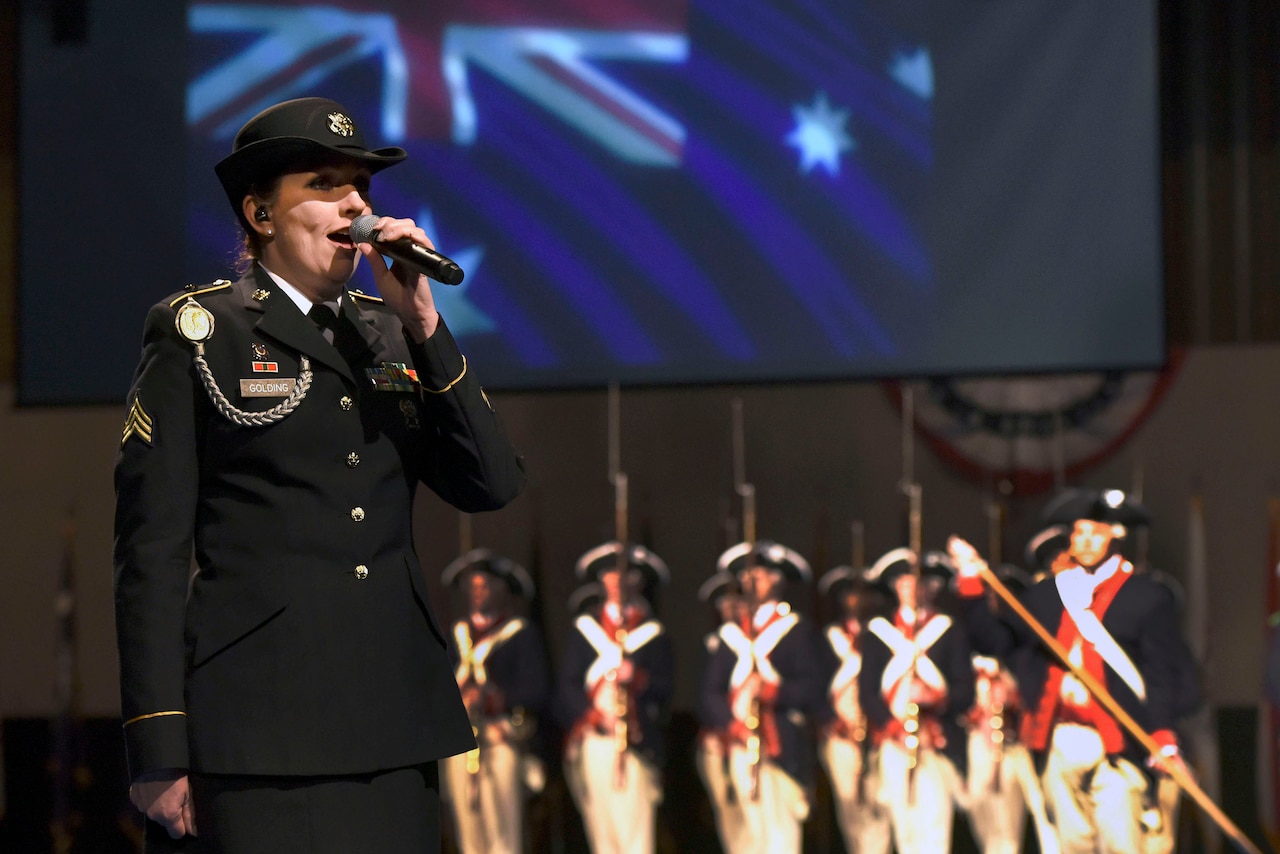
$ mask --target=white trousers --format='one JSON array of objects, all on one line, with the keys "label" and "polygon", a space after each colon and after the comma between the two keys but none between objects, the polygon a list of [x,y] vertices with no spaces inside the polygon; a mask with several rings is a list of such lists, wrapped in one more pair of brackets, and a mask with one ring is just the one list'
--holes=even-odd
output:
[{"label": "white trousers", "polygon": [[587,838],[593,854],[652,854],[655,848],[655,811],[662,798],[661,779],[658,770],[633,751],[626,751],[621,781],[618,776],[618,755],[613,737],[588,730],[580,742],[570,747],[565,756],[564,771],[570,793],[582,817]]},{"label": "white trousers", "polygon": [[754,771],[746,747],[735,744],[730,747],[729,765],[732,784],[736,797],[741,824],[734,840],[733,854],[800,854],[802,845],[802,825],[809,813],[809,803],[805,791],[791,776],[767,759],[761,762],[758,771],[758,784],[752,797]]},{"label": "white trousers", "polygon": [[964,797],[962,784],[957,771],[949,759],[931,749],[920,749],[914,774],[908,774],[908,752],[896,742],[886,741],[878,750],[880,789],[880,799],[889,812],[897,854],[934,854],[951,850],[952,826],[955,803]]},{"label": "white trousers", "polygon": [[984,854],[1016,854],[1021,851],[1026,813],[1031,814],[1042,854],[1058,854],[1057,832],[1049,820],[1040,781],[1036,775],[1031,755],[1025,746],[1017,743],[1006,743],[999,758],[999,782],[997,786],[997,757],[987,733],[970,732],[968,743],[968,788],[965,806],[975,838]]},{"label": "white trousers", "polygon": [[728,752],[720,738],[701,738],[697,746],[695,760],[697,771],[708,793],[721,846],[725,854],[738,854],[744,844],[740,841],[745,823],[737,792],[733,787],[728,765]]},{"label": "white trousers", "polygon": [[1062,854],[1131,854],[1144,851],[1146,842],[1140,819],[1147,778],[1126,759],[1108,760],[1099,732],[1090,727],[1060,723],[1054,729],[1043,780],[1046,801],[1053,815]]},{"label": "white trousers", "polygon": [[468,753],[449,757],[441,761],[443,795],[449,801],[457,833],[459,850],[465,854],[519,854],[523,846],[523,803],[525,794],[520,772],[520,753],[507,742],[489,741],[480,749],[478,772],[473,775],[468,772]]},{"label": "white trousers", "polygon": [[[820,747],[819,757],[831,783],[836,815],[848,854],[889,854],[892,846],[892,833],[888,811],[876,800],[878,782],[870,776],[870,769],[863,769],[863,757],[858,744],[846,738],[831,737],[824,740]],[[860,774],[865,775],[859,798],[858,778]]]},{"label": "white trousers", "polygon": [[1157,783],[1157,801],[1156,806],[1159,810],[1160,826],[1156,832],[1147,832],[1145,854],[1173,854],[1176,846],[1178,813],[1181,796],[1181,789],[1170,777],[1161,777]]}]

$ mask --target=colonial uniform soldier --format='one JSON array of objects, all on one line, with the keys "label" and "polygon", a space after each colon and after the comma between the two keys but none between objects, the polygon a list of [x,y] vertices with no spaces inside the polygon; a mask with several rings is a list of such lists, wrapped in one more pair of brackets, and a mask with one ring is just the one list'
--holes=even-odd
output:
[{"label": "colonial uniform soldier", "polygon": [[[1036,583],[1021,600],[1026,609],[1068,652],[1069,661],[1103,686],[1120,707],[1162,747],[1160,757],[1150,757],[1091,694],[1073,670],[1064,667],[1019,618],[972,605],[967,610],[975,643],[996,654],[1008,655],[1022,646],[1031,650],[1021,687],[1027,710],[1023,726],[1024,741],[1031,750],[1046,752],[1043,787],[1063,852],[1139,852],[1147,846],[1142,818],[1150,780],[1144,770],[1148,763],[1181,763],[1173,728],[1180,710],[1180,681],[1187,668],[1172,593],[1149,576],[1135,572],[1119,549],[1129,529],[1149,522],[1147,511],[1119,490],[1075,492],[1054,503],[1047,512],[1048,521],[1072,525],[1071,556],[1077,565]],[[953,537],[949,550],[961,568],[961,594],[979,602],[982,560],[968,543]]]},{"label": "colonial uniform soldier", "polygon": [[655,848],[655,811],[662,798],[660,770],[664,759],[662,735],[672,688],[674,661],[670,640],[642,593],[643,587],[665,584],[670,575],[663,560],[643,546],[610,541],[587,552],[578,561],[575,572],[580,579],[598,581],[603,596],[595,609],[577,616],[567,641],[558,691],[559,703],[568,735],[564,758],[566,782],[581,814],[593,854],[646,854]]},{"label": "colonial uniform soldier", "polygon": [[849,854],[888,854],[891,848],[891,831],[888,815],[877,798],[878,783],[871,775],[868,766],[870,740],[866,715],[860,698],[858,680],[862,665],[862,646],[869,591],[861,573],[847,565],[827,571],[818,581],[818,593],[830,595],[835,611],[835,619],[824,629],[823,638],[832,662],[828,669],[832,674],[827,686],[827,713],[819,737],[819,758],[831,782],[837,818]]},{"label": "colonial uniform soldier", "polygon": [[721,625],[720,644],[709,660],[700,691],[699,716],[704,729],[728,733],[730,784],[741,814],[742,828],[735,841],[735,854],[800,852],[802,838],[801,827],[809,812],[808,786],[812,764],[811,722],[823,699],[823,677],[817,641],[811,626],[782,599],[786,581],[808,582],[812,576],[807,561],[793,550],[770,541],[734,545],[719,557],[718,570],[734,573],[739,579],[747,607],[740,622]]},{"label": "colonial uniform soldier", "polygon": [[444,761],[444,794],[450,800],[460,851],[514,854],[522,849],[527,772],[537,760],[528,750],[539,713],[547,701],[549,677],[541,637],[535,626],[512,612],[510,597],[532,598],[534,590],[530,575],[515,562],[482,548],[464,553],[445,569],[441,580],[446,586],[461,585],[467,603],[466,616],[451,627],[456,677],[477,741],[477,748]]},{"label": "colonial uniform soldier", "polygon": [[[695,760],[699,775],[707,791],[722,849],[728,854],[732,854],[740,849],[739,837],[743,834],[744,824],[740,802],[732,785],[729,770],[729,748],[731,735],[727,728],[717,729],[702,727],[698,735]],[[727,624],[739,624],[744,612],[745,605],[737,578],[733,573],[722,570],[716,572],[703,583],[698,592],[699,600],[711,604],[715,615],[715,629],[704,637],[705,659],[703,665],[704,672],[722,644],[721,629]]]},{"label": "colonial uniform soldier", "polygon": [[[975,704],[969,715],[967,810],[973,834],[984,854],[1015,854],[1022,849],[1026,813],[1032,814],[1042,854],[1054,854],[1058,851],[1056,834],[1048,818],[1040,785],[1030,754],[1019,738],[1018,726],[1021,719],[1022,703],[1014,670],[1002,659],[975,654],[973,660],[975,683]],[[1007,564],[998,568],[997,575],[1010,591],[1024,592],[1032,583],[1031,576],[1018,567]]]},{"label": "colonial uniform soldier", "polygon": [[962,799],[966,744],[959,718],[971,708],[974,689],[968,640],[951,616],[937,609],[937,596],[951,571],[937,553],[926,553],[916,569],[914,552],[902,547],[883,555],[867,573],[868,580],[882,582],[895,596],[892,613],[871,619],[866,629],[859,688],[877,749],[881,801],[888,806],[896,849],[903,854],[921,854],[950,850],[954,804]]}]

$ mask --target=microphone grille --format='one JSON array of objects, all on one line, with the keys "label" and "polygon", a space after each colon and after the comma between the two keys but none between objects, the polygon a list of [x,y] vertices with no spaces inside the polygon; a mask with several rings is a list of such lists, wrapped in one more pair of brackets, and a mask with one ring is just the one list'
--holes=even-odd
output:
[{"label": "microphone grille", "polygon": [[349,230],[350,235],[354,243],[372,243],[376,235],[375,225],[378,221],[379,217],[372,215],[362,215],[352,220]]}]

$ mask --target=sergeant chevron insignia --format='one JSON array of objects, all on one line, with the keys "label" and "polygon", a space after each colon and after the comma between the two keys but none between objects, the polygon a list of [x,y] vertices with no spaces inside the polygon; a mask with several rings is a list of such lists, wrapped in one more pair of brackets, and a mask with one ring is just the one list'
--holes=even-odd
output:
[{"label": "sergeant chevron insignia", "polygon": [[136,437],[149,446],[153,446],[153,419],[146,411],[142,405],[139,398],[135,397],[128,413],[124,424],[121,442],[122,447],[131,435]]}]

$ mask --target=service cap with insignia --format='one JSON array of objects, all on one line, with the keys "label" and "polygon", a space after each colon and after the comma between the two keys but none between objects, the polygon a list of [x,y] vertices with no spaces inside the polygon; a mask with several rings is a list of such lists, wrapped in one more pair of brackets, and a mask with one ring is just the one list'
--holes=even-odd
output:
[{"label": "service cap with insignia", "polygon": [[231,153],[214,167],[233,209],[244,227],[249,228],[243,216],[242,202],[254,184],[265,182],[291,170],[300,170],[317,157],[336,154],[362,161],[373,173],[402,161],[408,156],[401,147],[388,147],[371,150],[367,148],[361,131],[346,109],[331,99],[310,97],[286,101],[270,107],[250,119],[235,136]]}]

